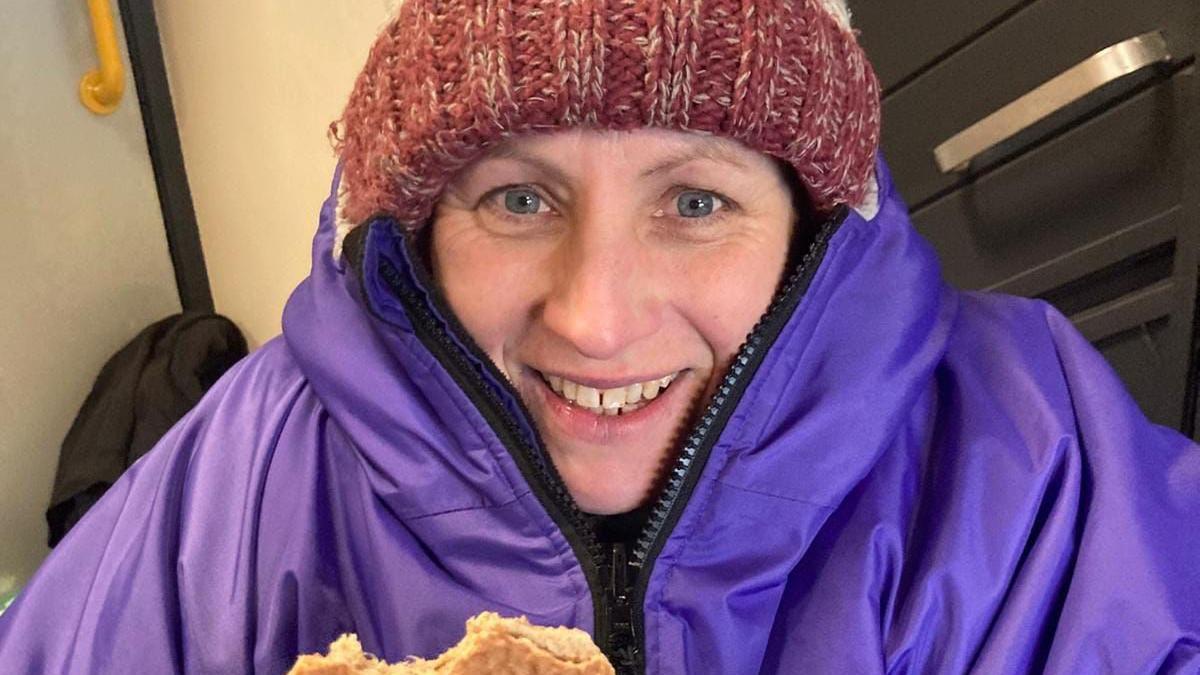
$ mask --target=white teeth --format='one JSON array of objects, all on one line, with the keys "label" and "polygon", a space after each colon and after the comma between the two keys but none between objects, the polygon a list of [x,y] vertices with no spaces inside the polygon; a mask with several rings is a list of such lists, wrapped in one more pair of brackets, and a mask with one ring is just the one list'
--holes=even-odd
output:
[{"label": "white teeth", "polygon": [[624,387],[606,390],[602,391],[602,407],[606,409],[618,409],[626,404],[626,391]]},{"label": "white teeth", "polygon": [[655,398],[677,378],[678,372],[658,379],[605,390],[601,390],[576,383],[560,376],[545,375],[544,378],[551,389],[565,399],[597,415],[613,415],[630,413],[639,409]]},{"label": "white teeth", "polygon": [[574,400],[580,406],[592,408],[599,408],[601,403],[600,391],[594,388],[581,385],[577,385],[577,389],[576,396]]}]

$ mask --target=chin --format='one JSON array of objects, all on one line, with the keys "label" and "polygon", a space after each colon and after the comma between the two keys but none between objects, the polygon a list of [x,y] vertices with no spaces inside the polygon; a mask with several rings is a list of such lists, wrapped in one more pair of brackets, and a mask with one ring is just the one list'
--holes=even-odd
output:
[{"label": "chin", "polygon": [[[574,481],[567,477],[564,477],[568,490],[582,511],[595,515],[614,515],[634,510],[649,501],[649,489],[637,490],[630,490],[628,485],[597,485],[595,480],[590,480]],[[603,481],[608,483],[616,481]]]}]

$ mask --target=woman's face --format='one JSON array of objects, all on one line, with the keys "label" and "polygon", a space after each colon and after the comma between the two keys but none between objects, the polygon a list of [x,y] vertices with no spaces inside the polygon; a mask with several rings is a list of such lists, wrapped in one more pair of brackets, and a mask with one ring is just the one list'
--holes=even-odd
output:
[{"label": "woman's face", "polygon": [[673,461],[676,443],[771,300],[783,270],[794,220],[791,192],[774,161],[731,140],[672,131],[643,129],[629,132],[576,130],[515,138],[469,166],[451,183],[438,205],[432,229],[433,267],[449,302],[469,333],[512,383],[527,406],[568,489],[583,510],[601,515],[628,511],[653,498],[661,471]]}]

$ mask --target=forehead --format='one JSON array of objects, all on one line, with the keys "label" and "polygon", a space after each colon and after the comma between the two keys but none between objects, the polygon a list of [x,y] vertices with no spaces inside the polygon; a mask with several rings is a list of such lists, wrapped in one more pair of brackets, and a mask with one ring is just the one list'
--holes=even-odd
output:
[{"label": "forehead", "polygon": [[578,166],[580,162],[629,169],[641,169],[702,159],[736,169],[752,172],[774,169],[775,160],[732,139],[694,132],[665,129],[640,128],[627,130],[570,129],[513,136],[491,149],[478,160],[499,159],[534,160]]}]

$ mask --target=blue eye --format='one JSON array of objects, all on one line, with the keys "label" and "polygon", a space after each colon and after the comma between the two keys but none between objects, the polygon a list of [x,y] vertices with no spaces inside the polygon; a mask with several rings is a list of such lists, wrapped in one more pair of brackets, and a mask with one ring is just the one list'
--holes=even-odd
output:
[{"label": "blue eye", "polygon": [[711,215],[717,209],[718,197],[711,192],[696,190],[688,190],[681,193],[677,199],[677,208],[680,216],[687,218],[699,218]]},{"label": "blue eye", "polygon": [[527,189],[513,189],[505,192],[504,197],[506,209],[512,213],[526,215],[538,214],[542,208],[542,201],[539,195],[534,191]]}]

